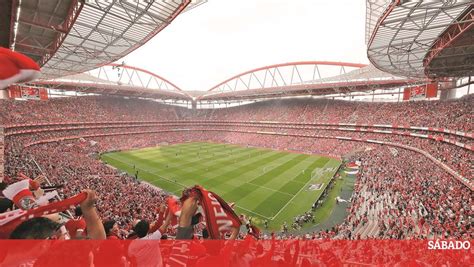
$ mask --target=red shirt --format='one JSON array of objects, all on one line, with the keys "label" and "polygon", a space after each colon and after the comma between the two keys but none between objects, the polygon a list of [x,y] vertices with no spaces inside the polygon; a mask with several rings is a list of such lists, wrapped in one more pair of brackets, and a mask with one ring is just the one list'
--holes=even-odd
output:
[{"label": "red shirt", "polygon": [[111,234],[113,235],[108,235],[107,238],[109,240],[120,240],[120,238],[115,235]]}]

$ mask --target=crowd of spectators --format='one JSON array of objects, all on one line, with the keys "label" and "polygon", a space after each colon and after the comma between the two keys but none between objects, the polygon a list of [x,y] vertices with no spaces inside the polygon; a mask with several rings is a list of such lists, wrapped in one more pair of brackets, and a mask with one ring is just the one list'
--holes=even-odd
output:
[{"label": "crowd of spectators", "polygon": [[[54,99],[46,102],[2,100],[0,117],[5,128],[5,181],[12,184],[20,171],[30,177],[47,176],[51,183],[64,185],[60,192],[60,198],[72,197],[86,187],[98,192],[97,212],[103,220],[116,222],[123,236],[128,235],[136,219],[153,220],[168,194],[164,191],[144,183],[103,164],[97,156],[104,151],[120,150],[192,141],[212,141],[341,157],[347,155],[358,158],[362,163],[354,193],[350,201],[349,214],[344,222],[327,231],[310,233],[310,238],[405,238],[441,236],[460,238],[473,238],[472,222],[473,210],[471,191],[430,160],[414,152],[398,148],[396,153],[385,146],[330,138],[301,138],[290,134],[303,135],[340,136],[388,141],[421,148],[440,160],[468,179],[473,180],[472,151],[439,141],[401,135],[347,131],[328,128],[299,129],[287,128],[277,124],[273,126],[236,124],[203,125],[191,124],[159,124],[158,121],[272,121],[306,123],[326,122],[341,123],[391,124],[436,127],[468,132],[473,132],[474,97],[469,96],[453,101],[398,103],[358,103],[345,101],[296,99],[263,102],[224,109],[195,111],[159,104],[154,101],[111,97],[86,97]],[[17,130],[37,130],[29,133],[12,133],[8,126],[28,123],[63,123],[64,129],[52,130],[53,126],[15,126]],[[66,141],[29,145],[35,142],[73,136],[77,138]],[[471,138],[455,136],[456,140],[472,144]],[[98,124],[84,126],[83,122],[93,122]],[[110,122],[124,122],[118,127]],[[288,135],[271,135],[271,131]]]},{"label": "crowd of spectators", "polygon": [[110,119],[126,121],[129,120],[159,120],[164,117],[169,118],[176,117],[174,107],[163,105],[153,101],[149,101],[109,96],[96,96],[92,97],[84,97],[54,98],[47,101],[23,101],[2,99],[0,103],[0,121],[5,125],[11,124],[26,123],[64,122],[65,121],[109,121]]},{"label": "crowd of spectators", "polygon": [[[348,123],[391,124],[434,127],[453,129],[460,131],[472,132],[474,128],[472,115],[474,110],[473,104],[474,96],[469,95],[460,99],[445,101],[423,101],[396,103],[361,102],[325,99],[298,99],[270,100],[239,106],[215,110],[199,114],[202,119],[218,120],[257,121],[279,121],[312,123],[319,122]],[[196,114],[189,110],[179,109],[179,114],[184,117],[191,118],[196,118]]]},{"label": "crowd of spectators", "polygon": [[472,208],[474,204],[471,196],[472,192],[462,184],[452,179],[450,175],[425,158],[417,156],[414,152],[402,149],[392,150],[385,147],[356,154],[358,158],[362,163],[358,176],[357,185],[351,199],[350,214],[342,225],[338,226],[337,231],[340,236],[354,239],[371,237],[376,238],[403,239],[416,238],[446,238],[469,239],[473,238],[474,232],[472,228],[473,212]]},{"label": "crowd of spectators", "polygon": [[[257,127],[250,125],[234,124],[230,123],[226,125],[222,124],[218,125],[210,123],[206,125],[179,125],[175,126],[163,124],[123,125],[119,127],[113,126],[104,126],[80,129],[67,129],[63,130],[39,129],[41,131],[28,134],[12,135],[7,136],[7,140],[14,139],[16,143],[29,144],[36,141],[57,139],[55,138],[74,137],[78,139],[82,137],[97,137],[101,135],[121,135],[143,133],[167,133],[188,130],[191,140],[196,139],[204,131],[213,131],[217,136],[224,135],[230,143],[249,144],[256,146],[269,147],[274,149],[300,151],[311,153],[339,156],[347,153],[355,149],[354,145],[348,142],[318,138],[305,138],[284,136],[294,134],[300,136],[327,136],[331,137],[340,136],[349,138],[368,139],[398,143],[422,149],[446,164],[461,175],[469,179],[474,178],[474,170],[471,163],[470,157],[472,150],[436,140],[422,138],[414,136],[342,130],[338,129],[291,129],[276,125],[261,125]],[[280,136],[267,134],[263,135],[258,131],[272,132],[280,134]],[[467,144],[472,145],[470,139]]]}]

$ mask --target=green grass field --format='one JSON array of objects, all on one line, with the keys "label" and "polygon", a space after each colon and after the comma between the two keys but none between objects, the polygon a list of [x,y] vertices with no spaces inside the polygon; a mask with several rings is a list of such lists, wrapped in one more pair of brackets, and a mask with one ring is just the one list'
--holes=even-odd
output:
[{"label": "green grass field", "polygon": [[[326,157],[292,153],[259,148],[237,146],[237,145],[206,143],[186,143],[181,144],[102,154],[102,160],[108,164],[128,173],[133,176],[138,169],[139,178],[167,191],[180,196],[183,188],[198,184],[218,194],[228,202],[236,202],[236,212],[252,216],[257,225],[261,225],[265,219],[269,221],[270,229],[279,229],[280,225],[286,220],[290,225],[294,216],[302,214],[310,209],[312,205],[322,192],[339,167],[340,161]],[[322,184],[321,189],[312,191],[308,189],[311,184]],[[324,218],[316,218],[320,221]]]}]

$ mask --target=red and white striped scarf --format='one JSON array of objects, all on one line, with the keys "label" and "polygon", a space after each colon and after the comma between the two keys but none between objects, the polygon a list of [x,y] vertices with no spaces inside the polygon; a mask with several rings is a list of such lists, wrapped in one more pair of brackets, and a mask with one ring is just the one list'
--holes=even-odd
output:
[{"label": "red and white striped scarf", "polygon": [[[16,227],[24,221],[34,218],[39,217],[50,214],[61,212],[70,208],[73,208],[87,198],[87,192],[82,192],[82,193],[67,199],[60,201],[51,203],[47,205],[41,206],[28,210],[23,210],[19,209],[4,213],[0,214],[0,234],[6,235],[11,233]],[[1,236],[0,238],[7,238],[9,237]]]},{"label": "red and white striped scarf", "polygon": [[203,210],[207,228],[211,239],[223,239],[225,234],[229,232],[233,227],[238,228],[241,226],[241,222],[239,218],[232,209],[220,196],[213,192],[209,191],[198,185],[197,185],[192,188],[184,191],[181,200],[182,202],[190,196],[195,194],[199,199]]}]

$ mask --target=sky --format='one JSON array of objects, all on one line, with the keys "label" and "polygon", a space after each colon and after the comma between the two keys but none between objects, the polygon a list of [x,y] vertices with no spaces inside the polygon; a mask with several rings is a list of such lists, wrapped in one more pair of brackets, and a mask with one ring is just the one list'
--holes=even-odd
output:
[{"label": "sky", "polygon": [[274,64],[296,61],[308,61],[312,60],[360,63],[368,63],[365,41],[365,0],[209,0],[205,4],[180,15],[168,26],[147,43],[119,61],[129,65],[139,67],[153,72],[169,80],[185,90],[206,90],[228,78],[251,69]]}]

